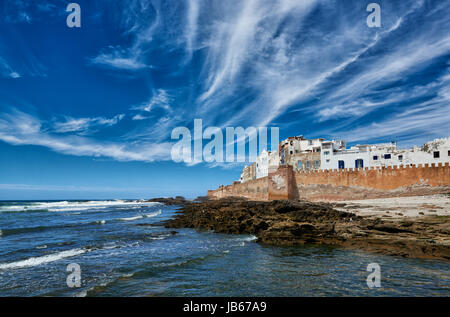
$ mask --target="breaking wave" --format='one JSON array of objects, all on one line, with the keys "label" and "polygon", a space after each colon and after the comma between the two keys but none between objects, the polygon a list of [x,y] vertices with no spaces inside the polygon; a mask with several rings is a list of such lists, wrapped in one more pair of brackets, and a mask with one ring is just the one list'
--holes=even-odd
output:
[{"label": "breaking wave", "polygon": [[[77,256],[89,252],[101,250],[106,250],[122,248],[139,246],[139,242],[128,243],[124,244],[118,244],[115,242],[111,242],[101,245],[103,246],[85,246],[80,248],[76,248],[42,256],[34,257],[9,263],[0,263],[0,270],[11,269],[19,268],[32,267],[48,263],[57,261],[62,259]],[[49,246],[45,245],[35,247],[38,249],[45,249]],[[98,256],[104,256],[103,254]]]},{"label": "breaking wave", "polygon": [[157,216],[161,214],[162,212],[163,211],[159,210],[158,211],[150,213],[145,215],[146,218],[149,218]]},{"label": "breaking wave", "polygon": [[133,209],[143,207],[155,206],[161,204],[156,202],[129,201],[117,200],[111,201],[69,201],[47,202],[43,202],[25,203],[12,205],[0,206],[0,213],[19,212],[41,212],[46,211],[51,212],[80,211],[92,209],[103,209],[111,207],[128,208]]},{"label": "breaking wave", "polygon": [[157,216],[161,214],[161,210],[159,210],[157,211],[152,213],[139,215],[132,217],[123,218],[119,218],[116,220],[127,221],[132,221],[144,218],[149,218]]},{"label": "breaking wave", "polygon": [[0,270],[17,268],[32,267],[43,264],[57,261],[62,259],[79,255],[88,251],[85,249],[72,249],[56,253],[38,257],[32,257],[25,260],[17,261],[16,262],[0,264]]},{"label": "breaking wave", "polygon": [[132,221],[144,218],[144,215],[140,215],[138,216],[131,217],[125,218],[118,218],[118,220],[125,221]]},{"label": "breaking wave", "polygon": [[254,241],[258,239],[256,236],[252,235],[249,236],[236,238],[237,241],[249,242]]}]

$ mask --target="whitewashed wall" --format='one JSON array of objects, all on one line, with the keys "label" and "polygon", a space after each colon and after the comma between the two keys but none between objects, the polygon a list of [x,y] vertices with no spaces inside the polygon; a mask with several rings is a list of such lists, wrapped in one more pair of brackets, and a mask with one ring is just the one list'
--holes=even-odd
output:
[{"label": "whitewashed wall", "polygon": [[[364,167],[376,167],[400,165],[442,163],[450,162],[450,157],[448,152],[450,149],[450,138],[446,139],[441,139],[428,142],[429,148],[428,152],[423,151],[420,147],[415,147],[411,149],[382,148],[370,149],[367,151],[350,150],[334,153],[330,150],[328,155],[326,155],[327,150],[322,150],[321,155],[321,169],[337,169],[339,160],[344,161],[345,168],[355,168],[355,160],[359,159],[363,160]],[[434,158],[434,152],[439,151],[439,158]],[[385,154],[391,154],[391,159],[385,159]],[[374,160],[374,156],[378,156],[378,160]]]}]

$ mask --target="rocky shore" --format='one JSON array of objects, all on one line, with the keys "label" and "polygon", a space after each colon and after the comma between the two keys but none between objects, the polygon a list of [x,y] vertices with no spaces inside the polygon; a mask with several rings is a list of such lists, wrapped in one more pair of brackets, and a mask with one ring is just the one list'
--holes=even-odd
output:
[{"label": "rocky shore", "polygon": [[177,197],[166,197],[168,198],[163,197],[157,198],[153,198],[146,201],[150,202],[157,202],[162,203],[166,205],[183,205],[189,201],[184,198],[185,197],[179,196],[175,196]]},{"label": "rocky shore", "polygon": [[430,258],[450,260],[450,216],[426,216],[414,219],[408,218],[383,219],[379,217],[358,216],[354,211],[343,211],[345,204],[315,203],[304,201],[274,201],[270,202],[250,201],[238,198],[230,198],[220,200],[185,203],[178,212],[176,217],[166,222],[165,226],[169,228],[192,228],[230,234],[252,234],[258,237],[257,242],[267,244],[282,246],[302,245],[307,243],[331,245],[359,249],[382,254],[406,257],[423,258]]},{"label": "rocky shore", "polygon": [[174,197],[167,197],[153,198],[146,201],[149,202],[157,202],[162,203],[166,205],[183,205],[189,203],[194,203],[207,201],[210,199],[206,196],[200,196],[196,198],[197,199],[191,201],[186,199],[182,196],[178,196]]}]

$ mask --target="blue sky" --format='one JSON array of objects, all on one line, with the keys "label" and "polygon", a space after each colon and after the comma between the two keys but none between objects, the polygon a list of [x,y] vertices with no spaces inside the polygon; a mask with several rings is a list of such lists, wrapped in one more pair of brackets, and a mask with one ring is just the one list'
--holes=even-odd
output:
[{"label": "blue sky", "polygon": [[72,1],[54,0],[10,0],[0,2],[0,199],[68,199],[139,198],[179,195],[190,197],[206,194],[207,189],[230,183],[239,177],[242,164],[188,164],[171,162],[171,130],[178,126],[192,127],[195,118],[202,118],[204,126],[228,127],[280,126],[280,138],[302,134],[307,137],[344,138],[350,143],[381,142],[395,140],[405,147],[450,135],[450,36],[449,1],[378,1],[382,10],[382,28],[369,28],[366,24],[366,5],[372,1],[290,0],[225,0],[160,1],[142,0],[78,0],[82,11],[82,28],[67,28],[65,7]]}]

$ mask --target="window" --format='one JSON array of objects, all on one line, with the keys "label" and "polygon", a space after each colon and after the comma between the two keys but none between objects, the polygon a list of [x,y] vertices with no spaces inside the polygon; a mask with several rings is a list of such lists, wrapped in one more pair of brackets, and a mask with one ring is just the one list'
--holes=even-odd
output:
[{"label": "window", "polygon": [[450,156],[450,149],[448,152],[448,156]]},{"label": "window", "polygon": [[434,153],[433,151],[433,157],[435,158],[439,158],[440,156],[440,152],[439,151],[435,151]]},{"label": "window", "polygon": [[329,155],[331,153],[328,151],[324,151],[324,155]]},{"label": "window", "polygon": [[328,159],[325,161],[328,163],[331,161]]},{"label": "window", "polygon": [[309,145],[312,145],[313,143],[313,141],[311,140],[309,140]]},{"label": "window", "polygon": [[299,161],[297,163],[297,168],[300,169],[302,168],[302,163],[303,162]]},{"label": "window", "polygon": [[345,164],[343,160],[339,160],[338,163],[338,168],[340,169],[344,169],[345,168]]},{"label": "window", "polygon": [[363,161],[362,159],[358,159],[356,160],[355,161],[355,168],[363,168],[364,166]]},{"label": "window", "polygon": [[402,161],[403,159],[403,155],[399,155],[398,158],[399,161]]},{"label": "window", "polygon": [[373,156],[373,160],[378,160],[378,155],[374,155],[376,156]]},{"label": "window", "polygon": [[308,160],[306,163],[306,168],[309,169],[310,167],[310,163]]},{"label": "window", "polygon": [[293,151],[290,151],[291,156],[293,153]]},{"label": "window", "polygon": [[391,154],[385,154],[384,157],[384,159],[391,159]]},{"label": "window", "polygon": [[320,166],[320,161],[316,160],[315,163],[315,167],[317,170]]}]

